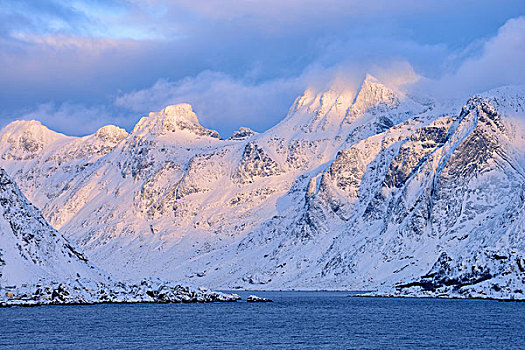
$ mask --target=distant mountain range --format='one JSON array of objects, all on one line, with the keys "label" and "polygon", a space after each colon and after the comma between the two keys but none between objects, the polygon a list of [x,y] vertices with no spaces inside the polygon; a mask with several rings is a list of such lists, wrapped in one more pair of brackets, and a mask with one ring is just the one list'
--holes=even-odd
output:
[{"label": "distant mountain range", "polygon": [[[525,87],[505,87],[474,96],[462,106],[413,97],[386,86],[368,75],[358,90],[333,88],[319,94],[309,90],[297,99],[282,122],[262,134],[243,127],[226,140],[201,125],[189,104],[174,105],[141,119],[130,133],[115,126],[105,126],[89,137],[69,137],[50,130],[37,121],[15,121],[0,131],[0,164],[19,185],[22,192],[37,206],[50,224],[80,247],[94,263],[121,278],[159,277],[218,288],[279,289],[379,289],[391,294],[448,295],[505,298],[525,298],[525,242],[524,237],[525,157]],[[16,248],[2,246],[1,261]],[[42,219],[38,219],[50,238],[54,231]],[[20,224],[31,232],[34,224]],[[24,205],[39,213],[23,199]]]}]

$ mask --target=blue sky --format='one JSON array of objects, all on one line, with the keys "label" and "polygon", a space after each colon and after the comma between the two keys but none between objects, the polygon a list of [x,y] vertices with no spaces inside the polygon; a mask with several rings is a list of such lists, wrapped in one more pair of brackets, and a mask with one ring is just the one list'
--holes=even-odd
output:
[{"label": "blue sky", "polygon": [[130,129],[141,116],[169,104],[187,102],[192,103],[203,125],[217,130],[225,137],[240,126],[249,126],[261,132],[282,119],[294,98],[308,87],[321,89],[338,80],[354,86],[368,72],[388,80],[417,75],[431,93],[448,93],[462,96],[505,84],[525,84],[525,0],[484,1],[449,1],[401,0],[397,1],[309,0],[249,0],[167,1],[163,0],[71,1],[12,1],[0,0],[0,104],[0,126],[16,119],[39,119],[53,129],[75,135],[87,134],[108,123],[116,124]]}]

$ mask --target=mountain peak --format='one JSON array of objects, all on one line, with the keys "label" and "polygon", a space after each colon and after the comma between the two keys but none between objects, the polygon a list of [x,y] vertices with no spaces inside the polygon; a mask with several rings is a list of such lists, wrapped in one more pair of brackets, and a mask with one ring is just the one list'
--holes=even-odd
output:
[{"label": "mountain peak", "polygon": [[129,134],[122,128],[118,127],[114,125],[107,125],[102,127],[96,131],[95,136],[98,139],[106,141],[107,140],[120,140],[126,137]]},{"label": "mountain peak", "polygon": [[226,140],[235,140],[233,141],[245,140],[257,134],[258,133],[254,131],[247,127],[241,127],[236,131],[234,131],[230,137]]},{"label": "mountain peak", "polygon": [[509,86],[504,86],[484,92],[478,95],[479,96],[486,99],[501,113],[511,116],[518,116],[523,117],[525,114],[525,85],[513,85]]},{"label": "mountain peak", "polygon": [[35,120],[18,120],[12,122],[4,127],[0,132],[1,135],[8,135],[12,138],[22,137],[26,138],[30,137],[44,141],[53,142],[62,139],[69,139],[75,137],[68,136],[50,129],[39,121]]},{"label": "mountain peak", "polygon": [[51,144],[70,140],[74,138],[56,132],[51,130],[38,121],[34,120],[27,121],[22,120],[12,122],[3,128],[0,132],[0,142],[3,146],[0,151],[5,159],[33,159],[39,153],[48,149]]},{"label": "mountain peak", "polygon": [[184,103],[174,105],[170,105],[166,107],[159,112],[151,112],[148,117],[142,117],[135,127],[132,132],[134,134],[152,134],[163,135],[169,133],[179,133],[192,134],[195,136],[205,136],[220,139],[218,132],[204,128],[200,124],[196,114],[194,112],[191,105]]},{"label": "mountain peak", "polygon": [[166,106],[159,114],[160,114],[166,117],[172,117],[184,120],[195,124],[200,125],[199,121],[190,104],[184,103],[180,103],[182,104],[170,105]]},{"label": "mountain peak", "polygon": [[367,74],[361,84],[349,109],[345,119],[347,123],[351,123],[367,112],[385,112],[388,110],[398,107],[400,103],[400,97],[396,92],[385,85],[372,75]]},{"label": "mountain peak", "polygon": [[374,76],[368,73],[367,73],[364,78],[363,83],[367,82],[372,83],[380,83],[378,79]]},{"label": "mountain peak", "polygon": [[9,125],[15,127],[22,128],[41,127],[43,127],[42,123],[40,121],[36,120],[17,120],[15,121],[14,121],[7,125]]},{"label": "mountain peak", "polygon": [[399,103],[399,99],[396,92],[389,88],[372,75],[366,74],[365,78],[362,83],[355,97],[353,105],[359,109],[367,109],[375,106],[381,103],[385,103],[387,106],[392,107]]},{"label": "mountain peak", "polygon": [[12,122],[2,129],[3,133],[8,133],[14,136],[15,135],[29,134],[34,135],[42,135],[48,133],[58,134],[49,129],[45,126],[39,121],[35,120],[18,120]]}]

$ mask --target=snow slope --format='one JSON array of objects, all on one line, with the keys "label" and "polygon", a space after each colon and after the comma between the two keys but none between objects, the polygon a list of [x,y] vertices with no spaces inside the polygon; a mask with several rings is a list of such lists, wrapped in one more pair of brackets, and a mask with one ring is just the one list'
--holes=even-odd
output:
[{"label": "snow slope", "polygon": [[48,224],[37,209],[27,200],[4,170],[0,168],[0,306],[58,304],[86,304],[112,302],[126,303],[131,302],[206,302],[235,301],[240,299],[237,295],[214,292],[201,288],[197,289],[170,282],[159,280],[145,279],[137,283],[116,281],[102,271],[91,264],[84,255],[59,233]]},{"label": "snow slope", "polygon": [[[202,127],[189,104],[171,106],[141,119],[131,133],[110,125],[90,136],[75,138],[57,134],[36,122],[14,122],[0,131],[0,163],[17,182],[31,201],[38,204],[49,223],[76,242],[94,262],[124,278],[150,275],[225,288],[334,288],[365,289],[413,283],[437,268],[444,255],[451,258],[446,276],[452,280],[479,269],[500,285],[523,285],[523,273],[518,264],[523,258],[523,203],[525,184],[524,140],[525,90],[520,87],[507,87],[476,96],[452,111],[446,104],[420,100],[389,88],[368,75],[358,90],[334,89],[319,93],[309,90],[297,99],[282,122],[260,135],[243,128],[224,141],[216,132]],[[460,278],[465,283],[476,286],[478,278]]]},{"label": "snow slope", "polygon": [[85,256],[66,239],[49,225],[38,210],[27,200],[3,169],[0,170],[0,286],[30,284],[42,280],[61,280],[71,278],[88,278],[98,280],[105,278],[103,273],[89,263]]}]

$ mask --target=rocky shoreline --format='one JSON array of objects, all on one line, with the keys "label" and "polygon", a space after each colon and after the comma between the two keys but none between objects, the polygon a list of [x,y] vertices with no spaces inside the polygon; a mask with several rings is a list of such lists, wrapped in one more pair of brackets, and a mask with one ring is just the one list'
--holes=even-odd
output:
[{"label": "rocky shoreline", "polygon": [[381,289],[376,291],[351,295],[358,297],[384,297],[407,298],[425,298],[448,299],[478,299],[489,300],[506,301],[525,302],[525,295],[522,290],[510,290],[507,288],[502,288],[497,292],[494,291],[494,285],[489,286],[480,286],[481,288],[474,288],[470,286],[462,288],[455,288],[448,286],[430,290],[425,289],[418,286],[405,287],[401,288],[395,288]]},{"label": "rocky shoreline", "polygon": [[78,279],[70,281],[40,283],[18,286],[0,286],[0,307],[16,306],[65,305],[84,305],[108,303],[197,303],[220,302],[235,302],[241,299],[237,294],[229,294],[207,290],[206,288],[195,288],[161,280],[146,279],[136,283],[124,282],[97,282],[90,280],[83,280]]},{"label": "rocky shoreline", "polygon": [[359,294],[349,295],[349,297],[355,297],[378,298],[404,298],[408,299],[412,298],[421,299],[438,299],[461,300],[488,300],[504,302],[525,302],[525,298],[523,299],[505,298],[498,298],[490,296],[468,296],[441,294],[437,295],[429,294],[408,294],[386,293],[370,293],[366,294]]}]

